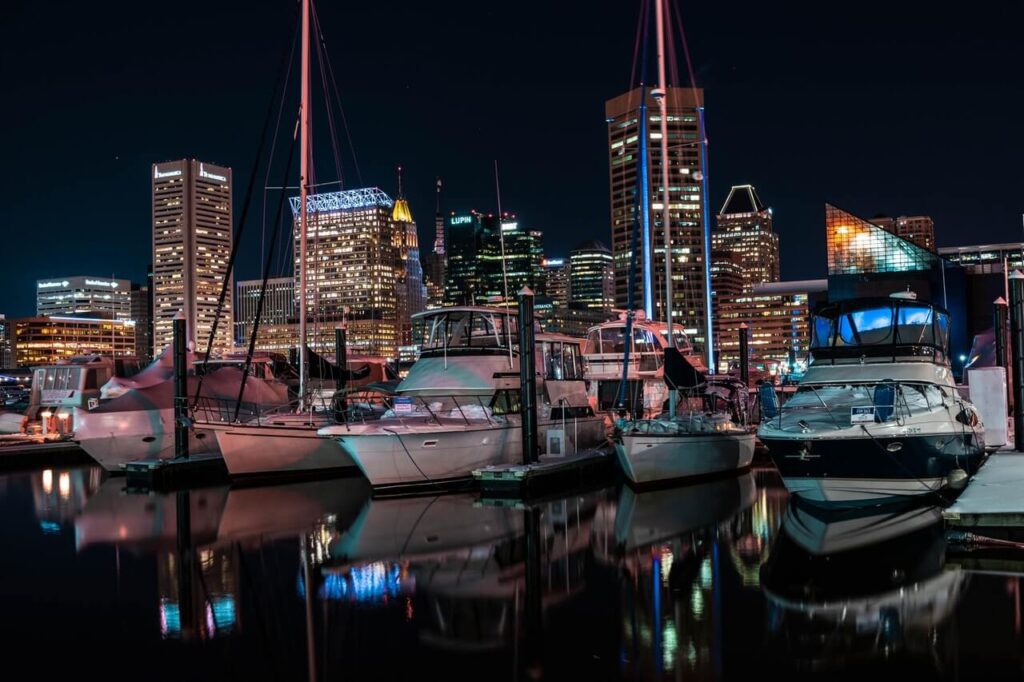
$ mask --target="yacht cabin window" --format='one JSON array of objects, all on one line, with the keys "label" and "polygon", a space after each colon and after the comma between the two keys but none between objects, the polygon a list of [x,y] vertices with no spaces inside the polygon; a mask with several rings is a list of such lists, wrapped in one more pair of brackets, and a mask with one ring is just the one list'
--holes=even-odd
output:
[{"label": "yacht cabin window", "polygon": [[516,317],[499,312],[457,310],[430,316],[423,321],[423,350],[449,350],[471,348],[507,348],[510,342],[515,345],[517,336]]},{"label": "yacht cabin window", "polygon": [[578,380],[583,379],[578,344],[558,341],[545,341],[541,343],[545,377],[549,380]]}]

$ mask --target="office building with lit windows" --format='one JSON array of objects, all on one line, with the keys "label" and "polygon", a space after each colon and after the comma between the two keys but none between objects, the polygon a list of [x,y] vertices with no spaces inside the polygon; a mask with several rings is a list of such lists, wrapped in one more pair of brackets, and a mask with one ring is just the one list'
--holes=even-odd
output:
[{"label": "office building with lit windows", "polygon": [[447,217],[446,228],[447,243],[446,248],[446,272],[444,282],[444,305],[474,305],[480,288],[478,265],[483,237],[482,215],[474,210],[467,213],[452,213]]},{"label": "office building with lit windows", "polygon": [[542,263],[544,270],[544,293],[551,300],[551,304],[555,309],[566,306],[568,302],[569,280],[569,265],[565,258],[545,258]]},{"label": "office building with lit windows", "polygon": [[755,285],[753,291],[719,301],[715,323],[716,357],[720,370],[726,370],[740,361],[739,347],[742,324],[747,326],[748,348],[753,363],[776,362],[788,372],[792,368],[803,369],[806,365],[809,342],[810,313],[814,308],[827,300],[827,279],[788,282],[775,282]]},{"label": "office building with lit windows", "polygon": [[18,367],[55,364],[77,355],[97,354],[110,357],[129,358],[135,357],[135,323],[131,320],[105,319],[94,317],[54,316],[36,316],[11,320],[11,337],[14,360]]},{"label": "office building with lit windows", "polygon": [[895,218],[883,215],[878,215],[868,221],[886,230],[929,251],[936,252],[936,246],[934,232],[934,221],[928,216],[902,216]]},{"label": "office building with lit windows", "polygon": [[[638,242],[635,294],[638,308],[650,307],[655,319],[664,319],[664,247],[661,140],[659,107],[649,88],[638,88],[605,102],[608,137],[612,246],[615,274],[615,305],[626,308],[632,249],[633,223],[645,212],[650,216],[651,233],[642,235]],[[666,92],[669,157],[670,228],[674,285],[672,291],[674,323],[681,324],[698,352],[702,352],[706,334],[705,242],[703,184],[704,168],[698,116],[703,106],[703,90],[670,86]],[[645,264],[650,271],[652,286],[645,292]]]},{"label": "office building with lit windows", "polygon": [[131,296],[132,284],[127,280],[95,276],[67,276],[43,279],[36,281],[36,315],[41,316],[60,316],[97,313],[123,320],[133,319],[132,314]]},{"label": "office building with lit windows", "polygon": [[[297,318],[296,311],[295,278],[289,277],[268,278],[264,296],[263,306],[260,317],[260,330],[270,327],[285,325]],[[247,348],[256,316],[263,279],[236,281],[235,304],[236,343]]]},{"label": "office building with lit windows", "polygon": [[[348,346],[351,352],[395,359],[400,344],[399,287],[402,278],[401,239],[396,238],[397,223],[393,219],[394,200],[379,188],[373,187],[310,195],[307,199],[307,288],[303,293],[299,284],[300,267],[299,250],[295,249],[295,288],[299,294],[297,315],[307,314],[307,346],[318,352],[333,352],[335,327],[346,324]],[[294,244],[300,241],[300,198],[294,197],[290,200],[294,221]]]},{"label": "office building with lit windows", "polygon": [[0,368],[14,368],[14,359],[12,353],[11,339],[12,335],[11,330],[11,326],[12,320],[8,320],[4,314],[0,314]]},{"label": "office building with lit windows", "polygon": [[426,310],[427,294],[419,251],[417,229],[407,201],[402,197],[395,201],[392,213],[393,231],[398,260],[397,269],[399,340],[399,346],[409,346],[413,344],[412,315]]},{"label": "office building with lit windows", "polygon": [[[754,285],[769,282],[776,282],[780,280],[779,236],[773,230],[773,211],[763,205],[753,185],[741,185],[732,187],[716,219],[717,229],[712,232],[712,251],[738,254],[742,270],[743,293],[752,293]],[[714,277],[715,261],[712,257],[712,277]]]},{"label": "office building with lit windows", "polygon": [[477,305],[489,305],[500,304],[506,300],[514,304],[520,291],[525,285],[538,295],[545,295],[545,284],[543,236],[540,231],[522,229],[515,215],[505,212],[500,221],[493,215],[481,216],[480,221],[482,228],[481,246],[478,258],[478,280],[479,284],[475,301]]},{"label": "office building with lit windows", "polygon": [[[178,311],[183,311],[186,319],[187,339],[198,350],[205,350],[217,315],[219,298],[228,274],[227,268],[232,246],[232,169],[192,159],[153,164],[151,171],[152,187],[153,250],[153,333],[154,355],[158,355],[172,342],[172,322]],[[225,351],[231,349],[233,340],[232,289],[229,282],[214,341],[214,350]]]},{"label": "office building with lit windows", "polygon": [[569,255],[569,307],[579,310],[596,310],[609,314],[615,304],[615,275],[612,251],[603,243],[597,240],[590,240],[579,244]]},{"label": "office building with lit windows", "polygon": [[131,318],[135,323],[135,338],[136,356],[141,363],[146,363],[152,360],[153,340],[152,313],[152,300],[150,286],[131,284]]}]

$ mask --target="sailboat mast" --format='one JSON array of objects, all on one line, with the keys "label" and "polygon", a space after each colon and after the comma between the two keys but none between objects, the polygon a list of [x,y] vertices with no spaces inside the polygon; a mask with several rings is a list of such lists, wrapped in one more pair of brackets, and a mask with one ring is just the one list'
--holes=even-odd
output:
[{"label": "sailboat mast", "polygon": [[309,174],[309,151],[308,147],[309,135],[310,100],[309,93],[309,0],[302,0],[302,41],[301,64],[300,141],[300,244],[299,267],[300,312],[299,323],[299,402],[300,411],[305,409],[307,375],[306,358],[307,322],[307,262],[307,203]]},{"label": "sailboat mast", "polygon": [[[664,0],[656,0],[656,10],[657,53],[659,77],[659,86],[655,94],[659,104],[661,137],[660,145],[663,214],[665,277],[665,314],[669,347],[676,347],[673,332],[672,268],[669,177],[670,171],[668,148],[667,103],[667,88],[665,58],[665,35]],[[677,392],[673,389],[670,393],[669,415],[675,416]]]}]

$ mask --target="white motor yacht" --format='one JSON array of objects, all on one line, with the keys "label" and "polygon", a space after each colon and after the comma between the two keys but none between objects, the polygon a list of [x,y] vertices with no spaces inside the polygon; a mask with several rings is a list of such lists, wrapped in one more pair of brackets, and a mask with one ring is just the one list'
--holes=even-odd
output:
[{"label": "white motor yacht", "polygon": [[819,310],[813,317],[810,365],[796,393],[781,407],[774,403],[771,389],[762,392],[763,421],[757,433],[771,455],[790,492],[810,502],[828,506],[874,504],[961,486],[982,464],[986,456],[983,425],[975,407],[959,393],[951,373],[949,354],[950,315],[939,307],[903,294],[891,297],[842,301]]},{"label": "white motor yacht", "polygon": [[[318,433],[333,438],[356,463],[374,487],[432,485],[468,479],[475,468],[522,461],[522,447],[517,316],[515,311],[484,307],[454,307],[419,313],[413,318],[424,323],[424,342],[421,356],[397,388],[394,408],[378,420],[360,424],[346,423],[325,427]],[[567,336],[537,333],[535,348],[539,443],[542,454],[563,455],[599,446],[605,439],[604,420],[595,414],[587,399],[580,353],[581,341]]]}]

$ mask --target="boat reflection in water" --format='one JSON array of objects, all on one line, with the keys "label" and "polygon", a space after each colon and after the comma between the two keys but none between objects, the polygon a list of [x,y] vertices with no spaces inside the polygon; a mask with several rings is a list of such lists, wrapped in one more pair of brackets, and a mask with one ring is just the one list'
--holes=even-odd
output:
[{"label": "boat reflection in water", "polygon": [[100,466],[84,466],[61,468],[49,468],[32,472],[29,476],[29,480],[36,517],[44,534],[60,534],[63,525],[72,521],[82,510],[90,498],[100,488],[104,473]]},{"label": "boat reflection in water", "polygon": [[239,626],[242,552],[282,538],[298,540],[303,552],[323,538],[337,534],[353,520],[370,488],[361,478],[339,479],[270,487],[231,489],[225,486],[162,494],[135,494],[125,491],[123,478],[110,478],[102,485],[75,520],[76,547],[80,553],[94,546],[113,546],[118,553],[151,554],[156,558],[160,635],[166,639],[209,639],[237,632]]},{"label": "boat reflection in water", "polygon": [[851,665],[901,661],[947,672],[955,642],[952,614],[966,585],[965,572],[945,568],[945,535],[939,507],[927,506],[830,511],[792,502],[763,574],[764,593],[768,601],[768,629],[774,655],[797,667],[815,670]]}]

